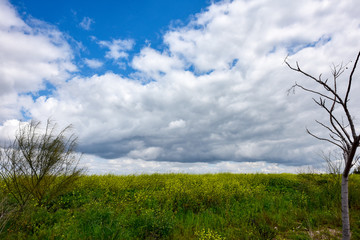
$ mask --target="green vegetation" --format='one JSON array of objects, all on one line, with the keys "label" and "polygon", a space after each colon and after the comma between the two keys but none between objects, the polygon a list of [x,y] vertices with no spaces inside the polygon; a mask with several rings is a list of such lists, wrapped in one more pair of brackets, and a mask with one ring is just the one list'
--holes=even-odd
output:
[{"label": "green vegetation", "polygon": [[[178,174],[155,174],[153,175],[125,176],[107,175],[103,176],[82,176],[74,185],[71,191],[66,192],[44,205],[39,206],[33,198],[21,212],[8,212],[4,211],[16,201],[10,195],[1,203],[0,210],[5,213],[0,216],[4,224],[0,238],[5,239],[205,239],[338,239],[341,234],[340,179],[338,175],[330,174],[219,174],[198,175]],[[352,174],[350,178],[349,188],[350,214],[353,239],[360,239],[360,175]],[[4,184],[2,184],[2,192],[6,191]],[[4,223],[2,216],[8,217]]]},{"label": "green vegetation", "polygon": [[48,207],[49,203],[68,190],[84,171],[82,168],[78,168],[79,156],[75,153],[77,139],[74,135],[66,136],[69,126],[58,133],[55,132],[56,128],[56,124],[52,124],[50,120],[48,120],[45,128],[42,133],[40,126],[40,122],[33,121],[19,128],[14,141],[7,146],[0,148],[0,177],[7,193],[16,201],[20,210],[25,207],[30,199],[35,199],[39,206],[43,205]]}]

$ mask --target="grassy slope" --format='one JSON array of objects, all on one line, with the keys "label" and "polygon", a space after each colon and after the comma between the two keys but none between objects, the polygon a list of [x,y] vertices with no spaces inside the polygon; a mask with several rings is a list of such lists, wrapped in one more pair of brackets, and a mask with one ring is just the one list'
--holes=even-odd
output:
[{"label": "grassy slope", "polygon": [[[300,175],[284,174],[220,174],[198,175],[176,174],[156,174],[154,175],[126,176],[84,176],[77,183],[72,192],[62,196],[47,210],[40,207],[30,207],[15,221],[10,221],[1,237],[9,239],[225,239],[338,239],[341,229],[340,188],[338,176],[307,174]],[[360,239],[360,175],[352,175],[350,179],[350,208],[352,233],[354,239]]]}]

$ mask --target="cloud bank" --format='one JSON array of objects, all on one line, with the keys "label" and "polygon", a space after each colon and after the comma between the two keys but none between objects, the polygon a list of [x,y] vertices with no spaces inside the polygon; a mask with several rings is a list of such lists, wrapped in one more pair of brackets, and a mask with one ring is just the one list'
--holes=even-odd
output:
[{"label": "cloud bank", "polygon": [[30,106],[31,101],[30,93],[34,94],[40,90],[46,89],[46,83],[57,86],[70,77],[70,73],[76,71],[77,67],[72,62],[73,57],[72,50],[67,42],[65,36],[54,27],[35,19],[30,18],[26,23],[21,19],[13,7],[6,1],[0,0],[0,74],[1,78],[0,97],[0,123],[8,119],[17,118],[21,118],[21,110]]},{"label": "cloud bank", "polygon": [[[73,124],[80,138],[80,150],[92,157],[87,158],[89,166],[103,166],[96,169],[125,169],[146,164],[145,168],[162,171],[158,165],[173,171],[179,163],[179,169],[204,168],[204,165],[230,171],[235,165],[263,171],[283,171],[305,165],[316,165],[319,160],[316,151],[330,149],[327,144],[316,141],[305,133],[305,125],[320,135],[322,130],[314,126],[314,119],[326,120],[326,116],[313,103],[310,97],[301,92],[288,96],[287,91],[295,81],[307,81],[282,64],[288,54],[290,62],[299,61],[303,69],[316,75],[329,73],[329,64],[352,61],[360,47],[360,29],[359,6],[353,1],[310,1],[292,2],[279,0],[270,2],[237,0],[214,3],[203,12],[196,15],[186,26],[170,29],[163,36],[164,47],[160,49],[145,47],[133,56],[128,53],[134,46],[134,40],[115,39],[111,41],[99,41],[100,45],[108,49],[104,57],[119,62],[125,61],[133,70],[133,74],[121,75],[110,72],[83,78],[80,74],[70,77],[67,73],[75,70],[71,50],[59,30],[47,27],[30,26],[22,21],[11,6],[6,1],[0,1],[2,7],[9,16],[1,23],[2,35],[10,39],[1,43],[0,58],[8,58],[0,67],[2,89],[9,89],[0,96],[8,99],[0,108],[4,128],[10,119],[19,117],[22,108],[32,118],[44,121],[50,116],[62,124]],[[43,88],[46,80],[57,86],[51,96],[39,96],[32,98],[20,93],[36,92]],[[28,43],[20,43],[21,49],[10,48],[14,38]],[[88,59],[86,64],[95,68],[101,65]],[[353,93],[359,92],[360,87],[357,81],[353,87]],[[353,94],[352,103],[360,102],[360,96]],[[353,104],[355,111],[360,108]],[[344,77],[350,73],[345,71]]]}]

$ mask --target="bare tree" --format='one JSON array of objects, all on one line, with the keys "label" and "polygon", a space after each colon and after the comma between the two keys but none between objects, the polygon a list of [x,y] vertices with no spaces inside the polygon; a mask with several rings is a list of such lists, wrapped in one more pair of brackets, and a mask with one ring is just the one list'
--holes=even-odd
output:
[{"label": "bare tree", "polygon": [[325,169],[327,173],[339,176],[342,174],[344,161],[343,162],[343,157],[341,152],[337,151],[333,150],[335,151],[330,151],[326,153],[323,150],[321,153],[321,158],[325,160],[326,165],[325,166],[326,169]]},{"label": "bare tree", "polygon": [[8,193],[15,199],[22,209],[30,199],[35,199],[38,205],[47,205],[52,200],[69,188],[74,181],[78,179],[84,169],[77,167],[80,157],[75,151],[77,138],[73,134],[66,136],[70,126],[55,134],[55,125],[48,121],[45,129],[40,129],[40,122],[32,122],[18,129],[15,140],[10,145],[3,148],[0,155],[0,175]]},{"label": "bare tree", "polygon": [[349,207],[348,200],[348,183],[350,171],[359,159],[360,156],[356,154],[356,152],[360,142],[360,136],[354,124],[354,117],[350,111],[348,104],[350,100],[350,94],[353,81],[353,77],[360,57],[360,52],[359,52],[353,66],[344,90],[342,95],[340,90],[342,86],[338,86],[339,77],[343,74],[347,67],[342,64],[340,65],[333,65],[332,69],[332,79],[323,79],[321,74],[317,77],[314,76],[302,70],[296,61],[296,67],[290,65],[286,57],[285,62],[290,69],[302,74],[312,81],[318,84],[322,88],[319,90],[309,88],[304,85],[296,83],[288,90],[290,91],[299,88],[316,96],[313,100],[316,104],[326,112],[330,120],[326,123],[316,120],[317,125],[318,124],[328,132],[328,136],[318,136],[307,129],[308,134],[319,140],[328,142],[334,145],[341,150],[344,163],[344,168],[342,173],[341,190],[342,229],[343,239],[350,239],[351,235],[350,228]]}]

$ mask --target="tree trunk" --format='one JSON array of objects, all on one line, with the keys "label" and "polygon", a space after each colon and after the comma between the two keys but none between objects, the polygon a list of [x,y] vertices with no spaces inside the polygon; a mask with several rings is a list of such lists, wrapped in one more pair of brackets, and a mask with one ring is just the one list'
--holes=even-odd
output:
[{"label": "tree trunk", "polygon": [[348,191],[348,183],[349,175],[346,175],[346,177],[343,173],[342,177],[341,190],[341,200],[342,220],[342,239],[345,240],[350,240],[351,235],[350,230],[350,225],[349,210]]}]

